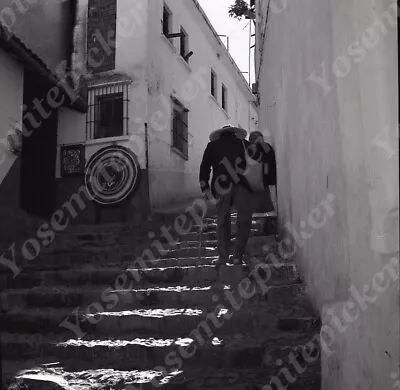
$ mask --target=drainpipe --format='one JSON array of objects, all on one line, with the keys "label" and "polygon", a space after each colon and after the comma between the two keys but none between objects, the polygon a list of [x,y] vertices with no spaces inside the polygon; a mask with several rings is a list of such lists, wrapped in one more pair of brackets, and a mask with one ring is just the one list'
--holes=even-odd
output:
[{"label": "drainpipe", "polygon": [[148,125],[149,124],[145,123],[145,151],[146,167],[147,171],[149,168],[149,149],[148,132]]},{"label": "drainpipe", "polygon": [[149,160],[149,144],[148,129],[148,125],[146,121],[145,126],[145,156],[146,162],[147,184],[146,182],[147,188],[146,187],[147,193],[146,195],[147,197],[147,213],[149,214],[151,211],[150,190],[150,181]]}]

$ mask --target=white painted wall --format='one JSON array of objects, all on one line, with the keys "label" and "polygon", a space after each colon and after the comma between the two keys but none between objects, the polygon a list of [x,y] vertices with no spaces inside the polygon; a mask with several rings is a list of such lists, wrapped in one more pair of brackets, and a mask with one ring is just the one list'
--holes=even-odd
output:
[{"label": "white painted wall", "polygon": [[[232,64],[222,43],[218,42],[193,1],[169,0],[165,2],[173,13],[173,32],[179,32],[182,25],[189,37],[189,51],[193,49],[194,53],[187,65],[179,54],[179,39],[174,39],[172,44],[161,34],[161,26],[163,2],[150,2],[150,11],[148,45],[149,50],[148,67],[149,94],[148,111],[149,132],[151,140],[150,147],[150,194],[152,207],[160,207],[164,205],[176,203],[192,198],[200,194],[198,179],[199,165],[211,131],[228,123],[253,130],[256,128],[256,111],[249,102],[253,97],[248,88],[245,81]],[[185,161],[182,157],[171,149],[171,95],[179,99],[189,111],[189,160]],[[218,102],[210,95],[210,76],[211,66],[218,76]],[[221,107],[221,82],[226,85],[228,92],[228,107],[227,114]]]},{"label": "white painted wall", "polygon": [[24,77],[23,66],[15,60],[4,50],[0,49],[0,124],[0,186],[16,159],[15,155],[8,151],[7,136],[16,122],[21,122],[22,118],[23,92],[23,83]]},{"label": "white painted wall", "polygon": [[[307,239],[297,247],[296,257],[306,278],[310,295],[323,318],[323,336],[332,351],[322,350],[323,389],[393,389],[399,387],[399,294],[398,271],[399,242],[398,117],[398,58],[396,22],[396,3],[389,0],[292,0],[283,12],[271,12],[266,31],[259,82],[261,95],[260,129],[269,134],[276,151],[278,171],[278,190],[282,235],[290,238],[288,222]],[[333,196],[333,216],[320,215],[316,209],[329,195]],[[355,290],[362,295],[365,289],[374,302],[363,305],[355,297]],[[341,321],[343,328],[339,332],[332,315]],[[385,18],[385,13],[391,5],[392,18]],[[264,26],[259,24],[259,40]],[[263,8],[268,1],[260,1]]]},{"label": "white painted wall", "polygon": [[[198,170],[211,131],[228,123],[241,126],[251,131],[257,129],[257,113],[253,102],[254,98],[244,78],[235,66],[222,43],[217,41],[193,0],[187,1],[167,0],[173,14],[174,31],[184,27],[189,36],[189,49],[195,52],[187,65],[179,55],[179,39],[175,41],[175,48],[161,33],[161,26],[163,2],[143,0],[133,2],[129,0],[118,0],[116,69],[103,78],[105,83],[109,75],[131,79],[129,102],[129,136],[91,141],[86,141],[86,116],[67,109],[61,110],[59,124],[59,145],[79,143],[85,143],[87,161],[99,148],[115,143],[129,147],[137,154],[142,168],[146,168],[145,147],[145,124],[148,123],[149,143],[150,189],[151,204],[153,208],[182,201],[199,195]],[[171,150],[171,96],[177,97],[190,111],[189,116],[190,148],[188,161],[183,160],[181,156]],[[218,103],[210,94],[210,76],[211,66],[218,75]],[[81,31],[87,23],[86,0],[81,0],[80,5],[79,22],[82,28],[76,30],[76,35],[82,39]],[[221,107],[221,82],[226,85],[228,92],[228,107],[227,114]],[[81,53],[77,53],[77,62],[85,63],[87,58]]]},{"label": "white painted wall", "polygon": [[[58,140],[58,145],[66,145],[80,143],[85,143],[86,149],[85,155],[87,162],[92,155],[102,148],[113,144],[125,146],[133,150],[138,157],[141,167],[145,168],[146,163],[145,158],[144,125],[147,114],[147,107],[146,58],[147,12],[147,0],[140,0],[134,2],[127,0],[118,0],[117,5],[116,62],[115,70],[107,73],[104,82],[107,82],[108,76],[118,79],[130,79],[128,113],[129,111],[129,121],[128,125],[129,135],[119,137],[97,140],[86,140],[86,115],[67,109],[60,110]],[[87,20],[87,1],[80,1],[79,23],[82,29],[77,29],[77,37],[80,41],[85,40],[81,30],[86,28]],[[75,55],[78,59],[75,66],[85,68],[87,54],[81,51]],[[60,168],[60,162],[58,157],[57,164],[57,171],[59,176]],[[96,81],[97,85],[103,81]]]}]

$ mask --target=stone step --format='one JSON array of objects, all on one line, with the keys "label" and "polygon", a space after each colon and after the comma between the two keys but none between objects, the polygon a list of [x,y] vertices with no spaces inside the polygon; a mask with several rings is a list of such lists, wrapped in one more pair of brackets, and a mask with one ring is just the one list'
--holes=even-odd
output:
[{"label": "stone step", "polygon": [[[203,240],[201,243],[201,250],[199,250],[199,242],[195,240],[186,240],[173,245],[166,243],[152,247],[152,242],[148,240],[135,247],[135,244],[127,245],[119,245],[115,247],[95,248],[74,248],[70,246],[63,251],[51,247],[47,252],[42,250],[36,258],[32,260],[28,260],[24,258],[20,250],[16,250],[13,255],[9,250],[5,254],[6,259],[12,260],[15,254],[15,264],[9,263],[15,268],[19,270],[28,269],[44,269],[55,268],[60,269],[64,268],[81,267],[86,264],[100,263],[104,264],[114,263],[121,266],[132,261],[140,256],[152,256],[155,258],[214,256],[216,253],[217,240]],[[264,256],[271,251],[277,254],[277,246],[274,237],[258,236],[251,236],[247,246],[247,251],[255,256]],[[12,270],[0,263],[0,275],[13,275]],[[232,249],[233,251],[234,240],[232,240]],[[158,249],[162,249],[161,254]]]},{"label": "stone step", "polygon": [[22,290],[4,290],[0,296],[0,309],[6,312],[12,310],[27,308],[71,308],[91,306],[97,311],[118,311],[157,307],[170,308],[174,307],[181,308],[195,308],[200,306],[207,308],[215,306],[216,302],[228,302],[231,296],[251,302],[260,302],[269,301],[284,305],[290,305],[296,297],[305,297],[304,286],[300,284],[294,284],[277,286],[269,285],[261,279],[246,279],[239,286],[233,285],[209,285],[194,287],[182,285],[167,287],[140,289],[128,288],[124,289],[103,288],[88,286],[84,288],[64,288],[60,286],[35,288]]},{"label": "stone step", "polygon": [[130,273],[140,286],[171,285],[177,283],[181,283],[189,286],[204,283],[212,283],[219,281],[228,284],[236,284],[249,276],[253,278],[261,278],[269,283],[269,285],[277,285],[297,283],[301,283],[300,275],[298,274],[296,266],[292,263],[268,264],[260,263],[257,267],[251,264],[248,268],[241,265],[233,265],[229,264],[220,266],[219,269],[214,265],[204,265],[157,268],[136,268],[134,269],[128,268],[127,272]]},{"label": "stone step", "polygon": [[[197,225],[193,227],[193,231],[179,236],[180,241],[197,241],[199,238],[199,226]],[[202,232],[202,238],[206,240],[216,240],[217,237],[216,234],[215,228],[211,229],[206,229],[206,231]],[[264,234],[259,229],[253,228],[252,229],[249,237],[253,237],[264,236]],[[233,226],[231,234],[232,238],[235,238],[236,234],[235,229]]]},{"label": "stone step", "polygon": [[[121,233],[117,232],[106,232],[103,234],[96,233],[90,234],[70,234],[66,233],[57,235],[50,248],[43,248],[42,251],[48,253],[54,253],[71,252],[80,249],[90,252],[101,252],[107,250],[111,247],[116,248],[132,248],[146,241],[150,241],[148,235],[143,235],[143,231],[139,237],[136,232],[125,232]],[[210,236],[209,239],[216,239],[216,225],[215,221],[211,221],[202,225],[192,224],[190,232],[185,234],[180,234],[175,231],[170,229],[170,236],[168,237],[159,229],[155,229],[154,235],[151,239],[157,240],[162,243],[166,243],[170,240],[179,241],[186,241],[188,236],[193,240],[198,240],[200,231],[204,237]],[[258,236],[263,235],[262,229],[263,223],[258,220],[253,220],[252,225],[251,236]],[[236,226],[233,220],[231,230],[234,237],[236,234]]]},{"label": "stone step", "polygon": [[[211,221],[205,221],[204,220],[202,224],[193,224],[191,228],[191,232],[196,233],[200,231],[204,233],[216,232],[217,226],[217,222],[213,220],[209,220]],[[260,231],[262,227],[264,222],[262,220],[258,219],[253,219],[251,225],[252,225],[252,229],[255,233],[256,232]],[[231,223],[231,231],[232,233],[236,233],[236,220],[232,218]]]},{"label": "stone step", "polygon": [[[73,389],[96,390],[151,390],[155,389],[172,390],[201,390],[208,389],[229,390],[268,389],[268,385],[274,386],[273,378],[279,377],[282,389],[286,384],[284,373],[280,373],[281,367],[265,364],[249,369],[230,369],[207,367],[188,369],[184,366],[176,373],[170,374],[170,367],[165,367],[165,373],[160,369],[144,371],[118,370],[111,368],[97,369],[82,369],[82,366],[87,366],[88,362],[81,362],[74,360],[39,365],[34,362],[21,362],[19,366],[26,367],[23,374],[19,376],[22,387],[27,384],[29,389],[38,390],[49,390],[55,387],[46,387],[49,382],[60,382]],[[308,357],[309,353],[308,349],[302,349],[295,356],[300,365],[301,375],[296,375],[296,369],[291,369],[296,379],[295,384],[297,390],[320,390],[321,384],[319,359],[314,359],[301,364],[304,359],[303,355]],[[5,361],[3,367],[11,367],[15,372],[16,363]],[[292,367],[293,363],[287,358],[283,367]],[[279,382],[275,382],[275,386],[280,386]]]},{"label": "stone step", "polygon": [[[58,362],[51,364],[38,365],[33,362],[29,366],[24,361],[20,364],[27,368],[19,374],[12,373],[3,377],[4,389],[55,390],[75,390],[79,389],[86,390],[148,390],[159,389],[162,381],[162,390],[182,390],[186,388],[187,379],[180,373],[174,373],[165,378],[162,370],[115,370],[114,368],[100,369],[91,369],[83,370],[77,368],[75,372],[73,369],[68,370]],[[15,362],[4,362],[5,366],[16,367]],[[68,361],[67,366],[77,366],[76,362]],[[85,362],[78,362],[78,364],[85,364]]]},{"label": "stone step", "polygon": [[[24,263],[16,262],[17,269],[29,272],[33,270],[65,270],[73,268],[81,268],[87,265],[95,265],[103,268],[107,267],[124,268],[134,263],[137,259],[141,258],[152,267],[156,264],[158,264],[156,260],[160,259],[159,264],[180,265],[209,264],[210,258],[215,260],[217,256],[217,251],[215,247],[204,247],[199,250],[194,248],[166,251],[161,254],[156,250],[146,250],[139,252],[106,252],[97,254],[89,253],[73,253],[51,254],[43,254],[33,261]],[[267,262],[287,262],[290,258],[284,259],[277,253],[277,249],[264,242],[262,240],[254,244],[254,249],[251,249],[252,255],[247,255],[248,258],[251,257]],[[0,272],[0,275],[12,276],[12,270],[1,267],[6,272]]]},{"label": "stone step", "polygon": [[[15,279],[20,277],[25,273],[45,271],[65,271],[75,269],[77,270],[98,267],[104,269],[117,268],[121,270],[125,269],[135,263],[138,258],[144,258],[143,264],[153,268],[156,267],[193,266],[198,265],[211,265],[217,260],[216,256],[203,257],[199,258],[198,256],[193,257],[157,259],[154,254],[153,259],[150,254],[146,252],[146,256],[137,254],[130,254],[110,253],[99,256],[83,254],[71,254],[49,255],[41,256],[37,262],[30,262],[24,266],[20,266],[21,273]],[[8,278],[13,276],[10,270],[2,275]]]},{"label": "stone step", "polygon": [[[276,217],[276,215],[272,213],[253,213],[252,218],[253,223],[263,221],[268,218],[272,218]],[[212,223],[216,223],[218,217],[214,216],[208,216],[204,218],[203,219],[203,223],[207,224]],[[237,219],[237,213],[231,213],[231,223],[235,223]]]},{"label": "stone step", "polygon": [[[217,280],[227,283],[233,283],[245,278],[253,267],[247,268],[241,266],[227,265],[221,266],[219,271],[215,265],[210,264],[187,266],[141,268],[140,264],[133,264],[125,270],[121,268],[100,268],[95,266],[78,269],[54,270],[42,271],[36,270],[23,273],[14,279],[0,274],[0,284],[5,289],[31,288],[41,286],[50,286],[61,285],[65,286],[100,285],[112,285],[119,278],[128,276],[135,281],[133,287],[139,287],[166,286],[181,283],[188,285],[197,285],[201,282],[213,282]],[[294,263],[282,263],[275,265],[259,265],[259,273],[265,272],[271,284],[278,284],[301,281]]]},{"label": "stone step", "polygon": [[176,369],[176,364],[180,364],[186,369],[200,367],[241,369],[258,367],[262,367],[263,362],[271,355],[275,359],[287,359],[290,352],[299,352],[309,342],[319,337],[319,330],[311,332],[269,332],[262,337],[254,337],[248,334],[242,334],[227,336],[220,336],[216,335],[213,328],[198,327],[185,338],[142,338],[132,337],[105,339],[100,338],[68,339],[54,335],[43,337],[36,335],[17,335],[3,334],[2,341],[2,358],[8,360],[38,358],[50,356],[60,359],[73,359],[80,361],[95,362],[96,368],[103,368],[112,367],[117,370],[129,369],[134,370],[150,370],[162,365],[169,370]]},{"label": "stone step", "polygon": [[311,328],[316,320],[309,307],[300,305],[293,307],[282,308],[280,304],[270,303],[259,308],[252,305],[245,305],[234,307],[218,306],[210,310],[200,309],[164,309],[160,308],[110,312],[91,313],[83,310],[78,313],[71,309],[36,309],[12,310],[3,315],[0,325],[0,331],[9,333],[44,334],[52,333],[57,334],[67,334],[71,337],[79,337],[82,333],[94,335],[120,336],[126,334],[144,336],[182,337],[189,333],[201,323],[223,320],[225,314],[227,319],[218,330],[218,334],[248,333],[261,335],[272,330],[280,329],[286,331],[298,331]]},{"label": "stone step", "polygon": [[[204,249],[212,248],[216,249],[218,244],[217,240],[210,240],[199,239],[191,241],[184,241],[172,244],[167,244],[163,245],[163,250],[159,252],[161,256],[165,256],[180,250],[192,250],[198,254],[199,250],[205,251]],[[258,256],[268,252],[272,250],[277,251],[277,245],[274,237],[262,236],[254,236],[250,237],[246,246],[246,252],[250,253],[254,256]],[[235,243],[235,239],[231,239],[231,250],[233,251]]]},{"label": "stone step", "polygon": [[[49,271],[62,270],[65,272],[71,269],[86,269],[96,267],[104,269],[113,269],[117,268],[121,270],[126,269],[133,266],[140,257],[132,254],[111,254],[103,256],[93,256],[83,257],[87,260],[82,261],[82,256],[78,254],[73,255],[48,256],[41,258],[40,264],[31,264],[24,268],[25,272],[30,272],[44,270]],[[204,256],[200,258],[197,256],[193,257],[175,258],[151,259],[148,254],[140,263],[147,267],[156,268],[204,265],[212,265],[217,261],[217,256]]]}]

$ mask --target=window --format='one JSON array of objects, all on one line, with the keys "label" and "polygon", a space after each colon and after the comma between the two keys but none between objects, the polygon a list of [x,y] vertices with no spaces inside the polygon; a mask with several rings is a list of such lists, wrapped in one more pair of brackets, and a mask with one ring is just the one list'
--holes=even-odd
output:
[{"label": "window", "polygon": [[128,84],[124,82],[100,87],[90,88],[88,92],[88,108],[86,125],[87,139],[98,139],[103,138],[116,137],[128,134]]},{"label": "window", "polygon": [[227,113],[227,89],[225,85],[223,83],[222,85],[222,107]]},{"label": "window", "polygon": [[172,99],[173,108],[172,115],[172,146],[182,153],[182,154],[186,160],[188,157],[188,111],[177,99]]},{"label": "window", "polygon": [[181,56],[186,60],[184,61],[189,61],[185,58],[188,53],[188,36],[185,30],[181,27],[181,35],[182,33],[180,40],[180,52]]},{"label": "window", "polygon": [[168,39],[168,35],[171,33],[172,21],[172,13],[165,3],[163,9],[163,18],[162,23],[163,33]]},{"label": "window", "polygon": [[124,135],[123,134],[123,93],[116,93],[108,95],[96,97],[95,115],[96,119],[95,134],[94,138],[104,138]]},{"label": "window", "polygon": [[211,95],[216,98],[217,98],[217,78],[216,74],[212,69],[211,72]]}]

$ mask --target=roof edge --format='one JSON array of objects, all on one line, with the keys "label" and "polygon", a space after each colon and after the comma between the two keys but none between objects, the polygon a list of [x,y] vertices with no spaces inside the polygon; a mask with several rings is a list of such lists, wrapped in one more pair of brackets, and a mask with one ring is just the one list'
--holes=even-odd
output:
[{"label": "roof edge", "polygon": [[235,61],[223,43],[208,17],[198,1],[199,0],[192,0],[198,10],[213,34],[216,39],[217,43],[221,46],[224,53],[227,57],[234,67],[238,75],[246,87],[247,91],[253,99],[253,101],[256,105],[256,97],[253,93],[247,81],[243,75]]},{"label": "roof edge", "polygon": [[[21,62],[27,65],[44,77],[48,78],[53,84],[58,86],[62,89],[63,93],[68,95],[67,89],[71,89],[65,85],[63,81],[58,78],[48,67],[42,59],[25,45],[23,41],[14,34],[7,32],[0,22],[0,48],[2,48],[9,52],[13,53],[19,60]],[[75,100],[66,106],[81,112],[86,112],[86,106],[84,101],[79,96]]]}]

